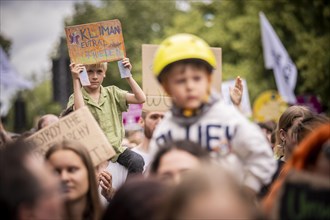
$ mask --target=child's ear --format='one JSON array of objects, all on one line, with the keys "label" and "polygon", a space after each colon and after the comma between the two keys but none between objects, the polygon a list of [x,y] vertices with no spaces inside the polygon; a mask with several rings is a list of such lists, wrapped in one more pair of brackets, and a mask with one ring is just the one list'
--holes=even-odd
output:
[{"label": "child's ear", "polygon": [[208,79],[209,83],[212,83],[212,74],[208,74]]},{"label": "child's ear", "polygon": [[166,82],[162,82],[161,84],[163,88],[166,93],[166,94],[170,95],[170,92],[168,86]]}]

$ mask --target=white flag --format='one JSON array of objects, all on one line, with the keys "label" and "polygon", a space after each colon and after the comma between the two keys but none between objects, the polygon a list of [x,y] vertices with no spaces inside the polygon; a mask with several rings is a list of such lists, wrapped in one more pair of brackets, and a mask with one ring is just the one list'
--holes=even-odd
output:
[{"label": "white flag", "polygon": [[17,91],[23,90],[26,89],[30,89],[34,86],[31,82],[26,80],[17,73],[10,63],[7,57],[1,46],[0,48],[0,115],[2,116],[7,115],[9,108],[10,110],[11,103],[11,99],[16,95]]},{"label": "white flag", "polygon": [[263,49],[263,53],[265,65],[266,69],[273,69],[277,86],[279,93],[285,101],[291,104],[296,104],[296,98],[294,93],[297,77],[297,70],[295,65],[292,61],[283,45],[274,30],[265,16],[261,11],[259,14],[261,26],[262,39]]}]

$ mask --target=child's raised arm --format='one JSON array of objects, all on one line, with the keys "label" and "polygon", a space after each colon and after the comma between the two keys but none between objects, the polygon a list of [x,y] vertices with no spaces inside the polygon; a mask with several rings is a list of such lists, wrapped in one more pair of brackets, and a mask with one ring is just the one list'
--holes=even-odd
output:
[{"label": "child's raised arm", "polygon": [[[126,98],[127,103],[130,104],[141,104],[145,102],[146,98],[145,94],[137,83],[133,78],[131,75],[130,77],[126,78],[127,81],[133,93],[127,93]],[[132,66],[130,62],[129,63],[129,58],[124,58],[122,61],[123,64],[125,68],[128,68],[131,72]]]},{"label": "child's raised arm", "polygon": [[80,72],[82,72],[84,68],[85,67],[81,64],[79,64],[71,63],[70,65],[71,75],[72,73],[73,86],[74,94],[73,92],[74,98],[74,108],[75,110],[80,108],[84,106],[85,105],[83,97],[81,90],[81,85],[79,77]]}]

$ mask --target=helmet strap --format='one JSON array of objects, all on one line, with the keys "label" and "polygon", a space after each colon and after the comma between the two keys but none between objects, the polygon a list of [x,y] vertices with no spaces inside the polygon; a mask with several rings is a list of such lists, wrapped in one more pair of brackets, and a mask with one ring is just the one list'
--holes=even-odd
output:
[{"label": "helmet strap", "polygon": [[219,100],[217,96],[213,95],[208,95],[207,99],[208,101],[207,102],[203,102],[198,108],[194,109],[184,109],[177,106],[176,106],[174,102],[173,105],[171,109],[173,116],[174,121],[180,124],[185,126],[190,125],[194,123],[212,107],[215,102]]}]

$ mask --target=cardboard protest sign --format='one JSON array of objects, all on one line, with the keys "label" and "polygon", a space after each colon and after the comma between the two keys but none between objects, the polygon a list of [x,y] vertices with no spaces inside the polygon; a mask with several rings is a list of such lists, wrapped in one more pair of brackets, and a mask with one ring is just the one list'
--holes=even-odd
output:
[{"label": "cardboard protest sign", "polygon": [[90,64],[120,60],[124,58],[126,53],[125,54],[124,38],[123,40],[122,29],[121,24],[119,20],[115,19],[116,20],[111,20],[85,24],[65,27],[65,29],[68,49],[71,62],[78,63],[86,64]]},{"label": "cardboard protest sign", "polygon": [[[246,80],[242,78],[243,89],[243,93],[240,107],[241,111],[245,116],[250,117],[252,114],[252,112],[249,97],[248,89],[247,85]],[[235,80],[230,80],[222,82],[221,89],[222,90],[221,93],[223,98],[226,103],[231,104],[232,104],[230,97],[230,91],[229,87],[234,88],[235,84]]]},{"label": "cardboard protest sign", "polygon": [[[158,48],[158,45],[142,44],[142,66],[143,70],[142,79],[142,88],[146,96],[146,101],[143,106],[143,110],[154,111],[167,111],[171,106],[171,98],[167,95],[158,82],[153,73],[152,69],[152,65],[155,53]],[[219,93],[221,89],[222,63],[221,48],[211,48],[216,58],[217,62],[217,67],[212,76],[212,83],[214,87]]]},{"label": "cardboard protest sign", "polygon": [[279,118],[285,110],[286,110],[288,106],[287,104],[276,91],[268,90],[260,94],[256,99],[253,105],[253,117],[255,121],[260,122],[264,122],[272,120],[276,122],[277,122]]},{"label": "cardboard protest sign", "polygon": [[319,176],[311,173],[295,171],[291,171],[284,182],[276,200],[276,202],[271,214],[271,219],[330,219],[330,205],[329,201],[330,195],[330,183],[328,177]]},{"label": "cardboard protest sign", "polygon": [[87,107],[84,107],[60,119],[60,121],[50,125],[42,129],[31,136],[26,140],[32,142],[37,145],[36,153],[43,156],[46,152],[54,143],[59,142],[65,140],[74,140],[79,142],[88,149],[93,162],[95,166],[108,159],[114,156],[115,152],[111,145],[108,141],[105,135],[92,115]]}]

